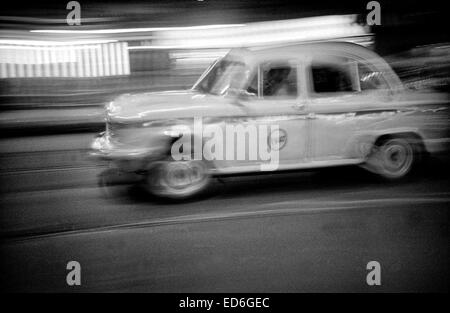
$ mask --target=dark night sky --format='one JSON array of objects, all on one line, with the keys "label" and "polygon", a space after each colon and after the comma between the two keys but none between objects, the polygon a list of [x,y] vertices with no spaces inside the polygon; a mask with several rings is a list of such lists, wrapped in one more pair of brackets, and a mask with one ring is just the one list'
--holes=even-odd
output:
[{"label": "dark night sky", "polygon": [[[251,19],[263,13],[266,15],[280,18],[287,17],[299,17],[313,15],[351,13],[365,12],[367,1],[357,0],[316,1],[310,0],[206,0],[202,1],[192,0],[133,0],[129,1],[121,0],[79,0],[82,8],[82,13],[87,17],[114,16],[149,16],[161,14],[168,9],[175,9],[192,14],[215,13],[223,13],[227,11],[242,11],[241,19]],[[19,0],[2,3],[2,16],[29,16],[45,18],[57,18],[61,15],[66,14],[66,5],[69,0],[50,0],[30,1]],[[380,0],[382,10],[408,14],[412,12],[419,13],[425,11],[443,11],[439,1],[424,1],[414,0],[406,1]],[[178,16],[178,20],[183,20],[183,16]]]}]

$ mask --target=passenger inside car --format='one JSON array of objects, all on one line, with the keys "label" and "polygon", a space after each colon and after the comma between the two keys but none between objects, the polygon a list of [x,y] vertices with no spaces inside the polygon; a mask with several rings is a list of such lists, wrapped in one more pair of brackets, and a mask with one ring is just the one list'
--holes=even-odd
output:
[{"label": "passenger inside car", "polygon": [[279,67],[275,68],[272,68],[266,72],[264,74],[263,96],[267,97],[287,97],[296,96],[296,88],[295,69],[294,71],[289,67]]}]

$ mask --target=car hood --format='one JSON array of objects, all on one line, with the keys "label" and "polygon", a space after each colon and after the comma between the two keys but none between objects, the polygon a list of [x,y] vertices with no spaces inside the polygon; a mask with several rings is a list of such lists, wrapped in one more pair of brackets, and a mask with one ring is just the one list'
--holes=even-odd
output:
[{"label": "car hood", "polygon": [[204,94],[191,90],[186,90],[182,91],[153,92],[134,94],[126,94],[119,97],[109,104],[107,108],[108,119],[124,122],[130,120],[148,120],[174,118],[213,116],[235,114],[238,107],[232,104],[233,99],[219,96]]}]

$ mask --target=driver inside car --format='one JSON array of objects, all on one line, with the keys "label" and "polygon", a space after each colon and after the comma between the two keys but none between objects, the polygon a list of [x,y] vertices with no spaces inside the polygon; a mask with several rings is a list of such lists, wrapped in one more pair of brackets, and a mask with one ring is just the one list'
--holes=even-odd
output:
[{"label": "driver inside car", "polygon": [[264,87],[264,96],[271,96],[280,97],[287,96],[291,93],[289,92],[290,88],[288,77],[290,73],[290,68],[271,68],[267,74]]}]

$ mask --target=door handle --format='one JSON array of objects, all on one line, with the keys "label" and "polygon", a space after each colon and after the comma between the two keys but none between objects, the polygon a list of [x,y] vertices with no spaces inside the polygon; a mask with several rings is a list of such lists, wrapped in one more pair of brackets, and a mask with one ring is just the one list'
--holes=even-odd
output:
[{"label": "door handle", "polygon": [[310,112],[310,114],[309,112],[306,116],[307,119],[315,119],[316,117],[315,113]]}]

